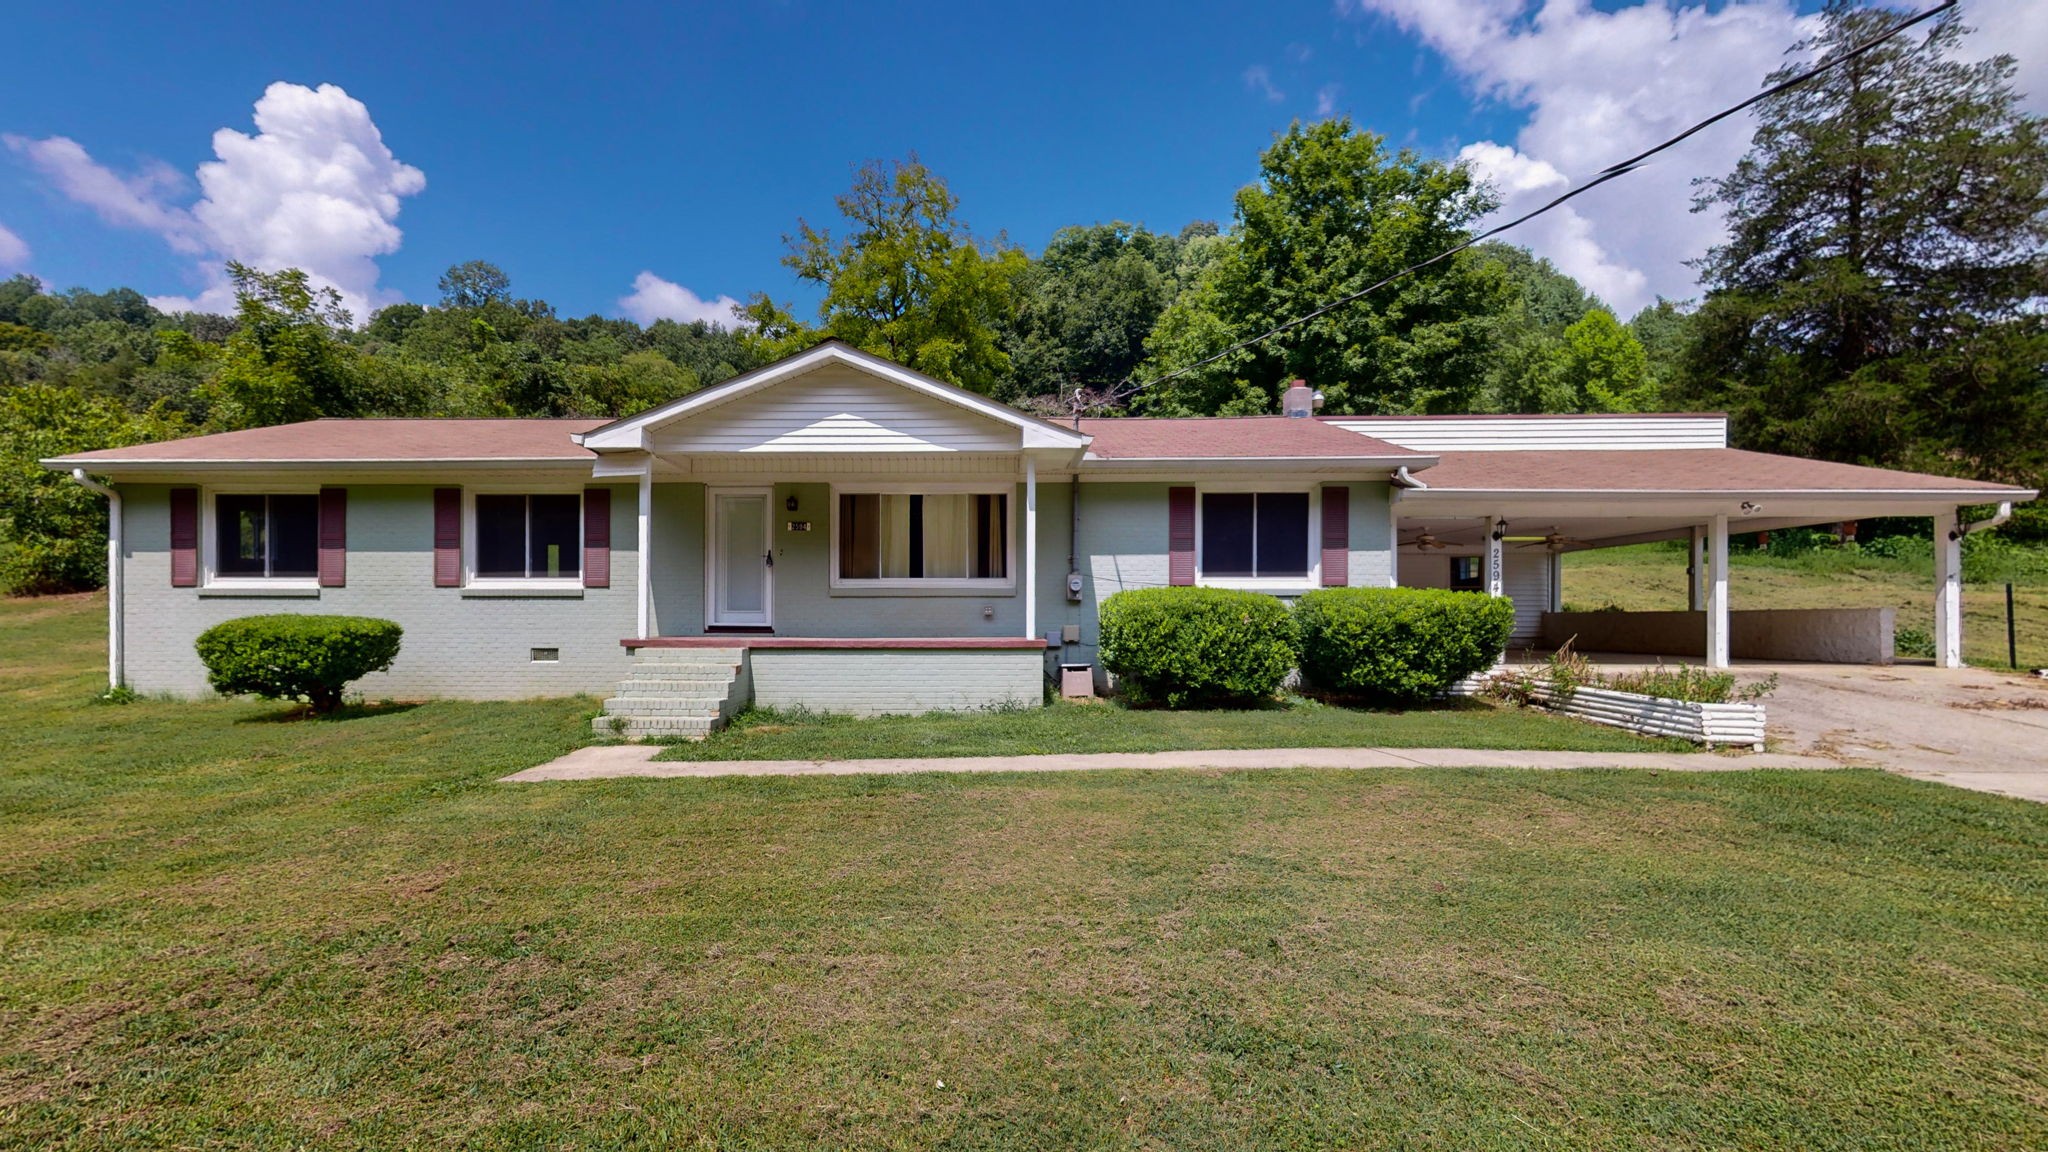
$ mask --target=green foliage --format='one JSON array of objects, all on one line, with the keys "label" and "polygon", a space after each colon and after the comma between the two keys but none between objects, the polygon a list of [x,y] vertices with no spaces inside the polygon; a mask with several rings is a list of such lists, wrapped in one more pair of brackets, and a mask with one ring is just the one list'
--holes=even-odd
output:
[{"label": "green foliage", "polygon": [[1779,676],[1775,672],[1762,680],[1739,686],[1734,673],[1713,671],[1694,665],[1659,666],[1602,676],[1596,681],[1600,687],[1659,698],[1696,703],[1754,702],[1771,694],[1779,684]]},{"label": "green foliage", "polygon": [[783,262],[802,280],[823,289],[818,330],[808,330],[765,295],[757,295],[746,308],[757,329],[750,340],[769,354],[782,355],[829,335],[916,370],[985,394],[997,391],[1010,377],[1010,358],[1001,346],[1001,332],[1014,313],[1012,283],[1029,262],[1024,253],[1000,240],[983,246],[957,217],[958,197],[914,155],[904,162],[871,162],[858,168],[853,188],[835,200],[850,228],[841,239],[802,220]]},{"label": "green foliage", "polygon": [[1233,343],[1277,327],[1462,241],[1471,222],[1495,206],[1494,196],[1463,167],[1388,148],[1384,139],[1342,118],[1306,126],[1296,123],[1261,155],[1261,181],[1238,191],[1230,237],[1162,317],[1148,344],[1146,375],[1189,368],[1186,374],[1138,395],[1137,405],[1159,415],[1276,412],[1279,390],[1289,378],[1305,377],[1325,394],[1329,413],[1464,412],[1472,405],[1488,365],[1494,316],[1513,293],[1499,267],[1468,251],[1268,340],[1193,368]]},{"label": "green foliage", "polygon": [[399,652],[403,629],[393,621],[355,616],[278,614],[243,617],[226,621],[203,632],[196,641],[198,654],[208,670],[210,684],[224,695],[252,694],[268,699],[305,700],[316,713],[330,713],[339,708],[345,686],[367,674],[388,669]]},{"label": "green foliage", "polygon": [[1168,587],[1119,591],[1100,605],[1100,655],[1105,667],[1117,676],[1123,692],[1135,703],[1161,703],[1172,708],[1254,703],[1274,697],[1296,662],[1294,627],[1285,605],[1275,597],[1254,592],[1198,587]]},{"label": "green foliage", "polygon": [[1183,252],[1188,242],[1206,239],[1193,225],[1179,239],[1120,222],[1063,228],[1056,232],[1043,254],[1020,273],[1016,285],[1016,318],[1004,344],[1012,360],[1014,380],[1008,392],[1021,396],[1053,394],[1078,388],[1101,390],[1128,379],[1144,357],[1145,341],[1181,286]]},{"label": "green foliage", "polygon": [[1331,588],[1310,592],[1297,602],[1293,614],[1299,640],[1301,670],[1307,683],[1325,692],[1383,703],[1412,704],[1428,700],[1463,678],[1490,668],[1504,649],[1513,624],[1513,605],[1507,598],[1441,590],[1398,588]]},{"label": "green foliage", "polygon": [[136,415],[108,397],[88,397],[44,383],[30,383],[0,390],[0,591],[13,595],[70,592],[94,588],[105,582],[107,506],[103,498],[38,463],[40,459],[173,437],[186,430],[178,417],[157,411]]},{"label": "green foliage", "polygon": [[[1903,37],[1760,105],[1751,150],[1728,176],[1708,184],[1702,203],[1726,212],[1731,235],[1700,264],[1709,292],[1694,325],[1684,367],[1689,403],[1728,409],[1744,447],[2039,484],[2048,473],[2048,260],[2048,144],[2042,121],[2019,107],[2010,55],[1970,60],[1956,12],[1950,11],[1923,37]],[[1816,55],[1839,52],[1895,19],[1892,11],[1835,1],[1803,49]]]},{"label": "green foliage", "polygon": [[1595,308],[1564,330],[1558,352],[1560,380],[1571,393],[1565,412],[1639,412],[1656,410],[1658,397],[1648,371],[1646,352],[1631,331],[1619,323],[1606,309]]},{"label": "green foliage", "polygon": [[294,268],[270,274],[239,263],[229,263],[228,272],[236,287],[239,325],[228,341],[208,390],[216,396],[214,421],[222,428],[244,428],[317,418],[323,415],[358,415],[355,357],[342,338],[352,322],[336,290],[313,287],[307,274]]}]

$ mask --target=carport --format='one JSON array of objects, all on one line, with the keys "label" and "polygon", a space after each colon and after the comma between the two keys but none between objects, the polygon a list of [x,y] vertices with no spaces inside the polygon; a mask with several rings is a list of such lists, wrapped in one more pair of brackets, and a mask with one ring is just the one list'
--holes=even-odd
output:
[{"label": "carport", "polygon": [[[1736,611],[1728,600],[1728,534],[1837,524],[1875,517],[1927,517],[1936,541],[1931,608],[1938,666],[1961,666],[1961,542],[1967,534],[1995,526],[2036,492],[2007,485],[1787,457],[1707,445],[1725,438],[1725,420],[1714,416],[1649,417],[1495,418],[1463,424],[1454,418],[1338,418],[1361,432],[1439,455],[1438,465],[1398,478],[1393,508],[1400,584],[1478,589],[1517,599],[1516,644],[1539,644],[1563,626],[1584,637],[1579,648],[1700,657],[1717,669],[1738,658],[1867,662],[1890,658],[1890,624],[1875,610]],[[1603,619],[1561,619],[1561,558],[1563,553],[1664,540],[1690,540],[1687,612],[1598,614]],[[1966,508],[1996,506],[1997,512],[1969,523],[1961,518]]]}]

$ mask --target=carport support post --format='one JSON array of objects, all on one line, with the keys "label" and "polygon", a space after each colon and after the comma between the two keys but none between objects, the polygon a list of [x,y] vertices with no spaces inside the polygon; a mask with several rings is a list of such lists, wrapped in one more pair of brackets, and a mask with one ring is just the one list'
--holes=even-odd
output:
[{"label": "carport support post", "polygon": [[1706,555],[1706,533],[1703,528],[1695,526],[1690,531],[1690,544],[1688,568],[1688,608],[1692,611],[1701,611],[1705,609],[1707,572]]},{"label": "carport support post", "polygon": [[1728,532],[1726,515],[1716,515],[1709,528],[1710,571],[1707,586],[1706,618],[1707,628],[1706,663],[1709,668],[1724,669],[1730,666],[1728,563]]},{"label": "carport support post", "polygon": [[1936,665],[1942,668],[1958,668],[1962,666],[1961,637],[1962,631],[1961,532],[1957,530],[1957,512],[1952,509],[1933,517],[1936,590],[1934,633]]}]

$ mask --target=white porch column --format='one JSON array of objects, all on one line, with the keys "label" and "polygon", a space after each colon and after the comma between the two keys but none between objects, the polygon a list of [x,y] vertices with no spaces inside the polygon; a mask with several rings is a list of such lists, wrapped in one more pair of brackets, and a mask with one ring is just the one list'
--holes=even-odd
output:
[{"label": "white porch column", "polygon": [[1939,668],[1958,668],[1962,666],[1962,611],[1961,538],[1955,509],[1933,516],[1936,591],[1934,631],[1935,661]]},{"label": "white porch column", "polygon": [[1692,611],[1702,611],[1705,607],[1708,572],[1706,552],[1706,534],[1703,528],[1696,526],[1690,530],[1690,542],[1688,566],[1688,608]]},{"label": "white porch column", "polygon": [[638,550],[636,567],[637,617],[638,639],[649,639],[652,634],[651,548],[652,478],[653,461],[650,457],[640,477],[638,509]]},{"label": "white porch column", "polygon": [[1706,663],[1709,668],[1727,668],[1730,664],[1727,516],[1715,515],[1709,528],[1709,575],[1706,600],[1707,630]]},{"label": "white porch column", "polygon": [[1035,459],[1027,454],[1025,458],[1025,562],[1024,566],[1025,596],[1025,612],[1024,635],[1028,638],[1037,636],[1037,563],[1038,541],[1037,516],[1037,489]]},{"label": "white porch column", "polygon": [[1489,516],[1486,521],[1486,532],[1484,564],[1484,581],[1487,594],[1496,597],[1504,595],[1503,552],[1502,534],[1504,525],[1500,516]]}]

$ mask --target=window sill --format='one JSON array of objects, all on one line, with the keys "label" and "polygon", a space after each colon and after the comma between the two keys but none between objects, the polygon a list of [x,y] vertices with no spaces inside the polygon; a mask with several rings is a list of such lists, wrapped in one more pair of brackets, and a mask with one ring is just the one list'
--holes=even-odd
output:
[{"label": "window sill", "polygon": [[1320,587],[1319,581],[1310,577],[1279,579],[1233,578],[1197,579],[1197,586],[1224,589],[1260,592],[1278,596],[1293,597],[1303,595]]},{"label": "window sill", "polygon": [[322,591],[316,582],[293,582],[271,583],[219,583],[202,586],[198,590],[199,598],[279,598],[312,599],[318,598]]},{"label": "window sill", "polygon": [[829,595],[833,597],[1013,597],[1017,594],[1016,584],[1008,581],[892,581],[872,582],[835,582],[830,585]]},{"label": "window sill", "polygon": [[585,590],[581,583],[569,584],[558,581],[472,583],[459,589],[461,597],[467,599],[583,599]]}]

